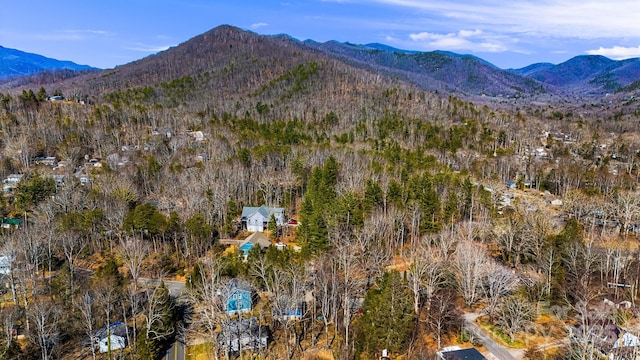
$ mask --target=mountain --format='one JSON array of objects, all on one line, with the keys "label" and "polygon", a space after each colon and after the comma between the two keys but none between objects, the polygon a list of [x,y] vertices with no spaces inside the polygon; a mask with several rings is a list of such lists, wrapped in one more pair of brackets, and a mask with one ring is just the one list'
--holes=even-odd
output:
[{"label": "mountain", "polygon": [[4,79],[36,74],[44,71],[67,70],[79,71],[90,70],[98,70],[87,65],[79,65],[70,61],[62,61],[42,56],[37,54],[29,53],[14,49],[7,48],[0,46],[0,80]]},{"label": "mountain", "polygon": [[617,61],[598,55],[583,55],[574,57],[563,63],[556,65],[544,63],[531,65],[525,68],[512,70],[513,72],[555,87],[563,92],[582,95],[602,95],[606,93],[616,91],[640,79],[640,59],[637,58]]},{"label": "mountain", "polygon": [[[85,88],[87,93],[106,92],[125,87],[147,86],[170,81],[182,77],[207,72],[211,74],[231,71],[235,72],[234,78],[245,77],[254,82],[275,80],[265,75],[278,75],[307,62],[330,63],[333,68],[341,67],[341,72],[355,72],[354,68],[367,72],[367,76],[385,76],[385,83],[399,81],[417,86],[421,89],[455,93],[461,96],[533,94],[545,93],[547,89],[541,83],[499,68],[477,57],[440,51],[426,52],[407,51],[376,43],[362,45],[332,41],[320,43],[311,40],[301,41],[284,34],[269,36],[260,35],[231,26],[223,25],[191,39],[175,47],[128,64],[94,74],[68,80],[64,82],[75,89]],[[65,87],[62,83],[55,87]]]},{"label": "mountain", "polygon": [[367,48],[386,51],[413,54],[418,53],[418,51],[408,50],[398,49],[384,44],[376,43],[371,43],[363,45]]},{"label": "mountain", "polygon": [[438,90],[461,93],[463,95],[488,95],[493,96],[523,94],[539,94],[547,92],[544,84],[506,70],[500,69],[486,61],[471,55],[462,55],[446,51],[418,52],[405,51],[378,45],[359,45],[332,41],[321,43],[308,40],[304,42],[308,46],[340,59],[351,65],[382,73],[408,81],[425,89]]},{"label": "mountain", "polygon": [[213,29],[167,50],[121,66],[76,77],[45,87],[46,91],[59,90],[64,94],[73,93],[90,102],[105,99],[116,107],[139,104],[141,109],[176,109],[226,119],[250,115],[260,119],[268,117],[300,119],[309,122],[329,120],[336,121],[336,114],[340,114],[339,119],[355,119],[371,112],[372,119],[383,114],[390,99],[396,99],[394,103],[413,117],[426,112],[436,96],[400,79],[384,76],[377,72],[349,65],[333,56],[307,46],[302,42],[285,35],[266,36],[225,25]]},{"label": "mountain", "polygon": [[[475,98],[479,96],[504,97],[534,97],[543,101],[557,95],[572,97],[599,96],[622,89],[640,79],[640,59],[617,61],[601,56],[578,56],[560,64],[538,63],[519,69],[501,69],[486,61],[475,56],[444,51],[419,52],[399,49],[382,44],[374,43],[362,45],[346,42],[330,41],[322,43],[311,40],[300,41],[286,34],[265,36],[224,24],[173,48],[115,68],[67,80],[62,80],[77,75],[66,73],[56,76],[21,78],[8,84],[4,81],[3,87],[37,85],[55,82],[56,87],[72,86],[74,90],[83,89],[88,93],[97,95],[125,88],[153,86],[184,77],[207,73],[218,77],[216,86],[220,89],[230,88],[245,95],[263,91],[254,87],[281,81],[278,77],[312,63],[327,65],[328,74],[320,72],[317,81],[333,82],[328,73],[338,71],[342,74],[365,71],[367,77],[384,78],[385,87],[395,81],[416,86],[422,89],[454,94],[458,96]],[[4,67],[15,69],[20,66],[9,67],[10,63],[23,64],[23,72],[35,70],[36,64],[65,66],[73,63],[61,62],[0,47],[9,60],[2,63]],[[33,59],[30,63],[17,59]]]},{"label": "mountain", "polygon": [[519,69],[508,69],[511,71],[519,75],[525,76],[529,76],[533,74],[547,70],[555,66],[555,64],[550,63],[546,63],[542,62],[544,63],[535,63]]}]

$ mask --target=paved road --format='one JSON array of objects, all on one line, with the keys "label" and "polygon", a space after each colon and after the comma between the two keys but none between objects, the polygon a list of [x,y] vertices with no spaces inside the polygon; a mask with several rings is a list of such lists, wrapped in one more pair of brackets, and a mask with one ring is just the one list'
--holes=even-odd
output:
[{"label": "paved road", "polygon": [[186,345],[179,341],[176,341],[172,346],[167,352],[164,359],[167,360],[185,360],[186,356]]},{"label": "paved road", "polygon": [[492,354],[498,359],[503,360],[517,360],[518,358],[513,356],[510,351],[505,348],[499,344],[486,334],[475,324],[475,320],[479,315],[474,313],[464,314],[465,324],[465,329],[474,335],[487,349]]}]

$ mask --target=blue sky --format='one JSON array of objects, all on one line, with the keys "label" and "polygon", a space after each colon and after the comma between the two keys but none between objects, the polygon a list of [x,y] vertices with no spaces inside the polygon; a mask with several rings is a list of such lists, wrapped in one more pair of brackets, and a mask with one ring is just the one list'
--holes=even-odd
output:
[{"label": "blue sky", "polygon": [[320,41],[336,40],[362,44],[377,42],[403,49],[424,51],[443,50],[476,55],[502,68],[516,68],[539,62],[560,63],[576,55],[599,54],[615,59],[640,57],[640,0],[634,0],[407,0],[250,0],[170,0],[46,1],[36,0],[22,1],[4,1],[0,9],[0,45],[59,59],[105,68],[127,63],[176,45],[222,24],[229,24],[261,34],[287,34],[302,40],[309,39]]}]

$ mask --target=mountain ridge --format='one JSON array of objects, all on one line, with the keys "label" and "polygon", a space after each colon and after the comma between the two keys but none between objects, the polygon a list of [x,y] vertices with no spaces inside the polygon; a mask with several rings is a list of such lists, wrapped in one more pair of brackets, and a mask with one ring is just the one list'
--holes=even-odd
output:
[{"label": "mountain ridge", "polygon": [[97,68],[86,65],[81,65],[70,61],[53,59],[42,55],[37,54],[0,46],[0,80],[4,80],[10,78],[33,75],[45,71],[68,70],[77,71],[98,70]]},{"label": "mountain ridge", "polygon": [[262,35],[229,25],[221,25],[169,49],[112,69],[103,69],[101,79],[89,76],[76,80],[105,84],[110,82],[109,78],[118,78],[118,86],[139,86],[150,85],[147,80],[152,78],[160,82],[169,81],[191,73],[205,72],[212,67],[232,65],[237,70],[239,66],[253,66],[250,62],[234,57],[234,45],[247,48],[240,52],[257,63],[260,57],[272,58],[274,64],[296,57],[303,53],[310,58],[322,55],[350,66],[377,73],[412,84],[426,90],[449,92],[462,96],[520,97],[524,96],[545,97],[557,95],[578,97],[587,96],[599,96],[624,89],[640,79],[640,59],[613,60],[600,55],[580,55],[559,64],[537,63],[518,69],[502,69],[477,56],[438,50],[426,52],[398,49],[384,44],[374,43],[362,45],[332,40],[323,43],[312,40],[301,41],[286,34]]}]

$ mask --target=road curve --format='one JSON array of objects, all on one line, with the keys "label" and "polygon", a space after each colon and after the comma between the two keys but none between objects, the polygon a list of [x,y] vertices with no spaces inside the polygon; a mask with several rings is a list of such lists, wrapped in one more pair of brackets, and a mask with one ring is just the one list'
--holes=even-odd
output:
[{"label": "road curve", "polygon": [[518,360],[509,351],[498,343],[485,333],[482,330],[482,329],[475,324],[475,319],[480,315],[473,313],[468,314],[464,314],[464,325],[465,329],[475,336],[486,348],[490,352],[498,359],[503,360]]}]

